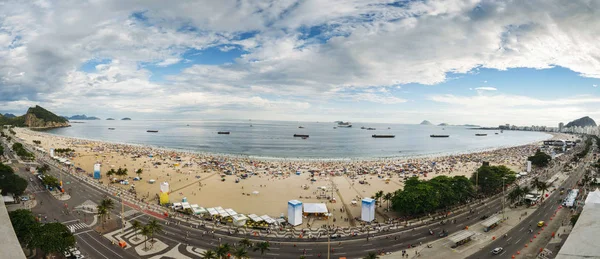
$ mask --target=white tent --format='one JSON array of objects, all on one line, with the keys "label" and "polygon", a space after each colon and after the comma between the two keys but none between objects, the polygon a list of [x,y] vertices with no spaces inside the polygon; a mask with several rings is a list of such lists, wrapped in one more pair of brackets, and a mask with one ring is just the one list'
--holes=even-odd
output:
[{"label": "white tent", "polygon": [[230,215],[223,209],[224,208],[218,207],[216,208],[215,208],[220,216],[222,217],[226,217]]},{"label": "white tent", "polygon": [[304,206],[304,213],[328,213],[328,211],[326,205],[323,203],[305,203]]},{"label": "white tent", "polygon": [[225,209],[225,210],[229,216],[233,216],[238,214],[238,213],[231,209]]},{"label": "white tent", "polygon": [[245,225],[245,224],[248,219],[249,218],[242,214],[236,214],[232,216],[233,221],[234,225],[238,226],[242,226]]},{"label": "white tent", "polygon": [[259,217],[255,214],[252,214],[248,215],[249,218],[255,222],[260,222],[264,220],[260,217]]},{"label": "white tent", "polygon": [[264,215],[259,218],[261,218],[266,222],[269,224],[274,224],[276,221],[267,215]]},{"label": "white tent", "polygon": [[252,194],[257,195],[260,193],[257,191],[253,191]]},{"label": "white tent", "polygon": [[182,202],[182,205],[183,209],[190,209],[192,208],[188,202]]},{"label": "white tent", "polygon": [[211,216],[214,216],[219,214],[215,208],[208,208],[207,210]]}]

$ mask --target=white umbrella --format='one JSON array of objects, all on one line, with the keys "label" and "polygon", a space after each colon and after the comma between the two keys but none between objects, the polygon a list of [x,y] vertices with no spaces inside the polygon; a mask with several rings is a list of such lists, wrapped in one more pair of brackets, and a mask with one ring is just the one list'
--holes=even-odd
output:
[{"label": "white umbrella", "polygon": [[257,191],[253,191],[252,194],[257,195],[260,193]]}]

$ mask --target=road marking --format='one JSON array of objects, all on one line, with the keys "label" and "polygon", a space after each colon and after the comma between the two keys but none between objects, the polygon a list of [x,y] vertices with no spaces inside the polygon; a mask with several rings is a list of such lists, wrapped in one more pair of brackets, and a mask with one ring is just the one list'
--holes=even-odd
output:
[{"label": "road marking", "polygon": [[521,231],[525,228],[523,227],[518,230]]},{"label": "road marking", "polygon": [[403,243],[399,243],[399,244],[392,245],[393,247],[403,245]]},{"label": "road marking", "polygon": [[422,237],[418,239],[415,240],[417,241],[425,239],[427,237]]},{"label": "road marking", "polygon": [[104,256],[101,252],[94,248],[94,246],[90,245],[88,242],[83,239],[80,239],[80,241],[83,241],[85,243],[91,248],[98,253],[98,254],[107,259],[109,259],[108,257]]},{"label": "road marking", "polygon": [[514,243],[519,243],[522,239],[521,237],[520,239],[519,239]]},{"label": "road marking", "polygon": [[367,249],[369,250],[364,250],[367,251],[375,251],[377,249]]},{"label": "road marking", "polygon": [[79,221],[78,219],[74,219],[76,220],[64,221],[66,222],[60,222],[63,224],[74,222]]},{"label": "road marking", "polygon": [[311,249],[298,249],[301,251],[305,250],[308,251],[313,250]]},{"label": "road marking", "polygon": [[369,246],[373,244],[371,244],[364,244],[361,246]]},{"label": "road marking", "polygon": [[277,256],[280,254],[270,253],[266,253],[266,255],[272,255]]},{"label": "road marking", "polygon": [[83,232],[81,232],[73,235],[75,236],[79,235],[93,231],[95,230],[88,230]]},{"label": "road marking", "polygon": [[97,243],[104,247],[111,252],[116,255],[120,258],[124,258],[123,257],[112,250],[103,244],[98,240],[91,235],[89,234],[87,234],[88,236],[97,241]]},{"label": "road marking", "polygon": [[343,255],[347,253],[345,253],[333,253],[333,255]]},{"label": "road marking", "polygon": [[506,241],[508,242],[509,241],[513,238],[511,237],[509,237]]}]

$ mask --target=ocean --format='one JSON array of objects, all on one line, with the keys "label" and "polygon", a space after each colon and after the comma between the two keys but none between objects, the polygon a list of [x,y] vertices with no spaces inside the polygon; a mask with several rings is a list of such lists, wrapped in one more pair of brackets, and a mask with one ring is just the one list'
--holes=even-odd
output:
[{"label": "ocean", "polygon": [[[550,138],[549,134],[537,132],[507,131],[501,132],[494,130],[474,130],[458,126],[435,126],[379,123],[354,123],[352,128],[333,128],[337,125],[332,122],[243,121],[239,120],[223,121],[136,120],[128,121],[115,120],[113,121],[97,120],[80,123],[72,123],[72,127],[51,129],[48,133],[64,136],[112,142],[145,145],[185,151],[245,156],[269,159],[323,159],[334,160],[395,158],[425,156],[433,156],[473,152],[503,147],[517,146]],[[396,138],[371,138],[372,134],[393,134]],[[449,138],[431,138],[431,134],[451,135]],[[311,135],[306,139],[293,137],[294,133]],[[231,131],[230,135],[218,135],[217,131]],[[376,128],[376,130],[359,129],[364,126]],[[158,130],[158,133],[148,133],[147,130]],[[486,136],[475,136],[476,133],[489,134]]]}]

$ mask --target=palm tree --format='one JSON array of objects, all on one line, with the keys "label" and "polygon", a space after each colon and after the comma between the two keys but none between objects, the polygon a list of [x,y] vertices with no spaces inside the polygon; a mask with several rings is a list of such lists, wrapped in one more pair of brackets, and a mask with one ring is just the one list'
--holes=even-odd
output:
[{"label": "palm tree", "polygon": [[101,205],[98,205],[97,208],[97,214],[100,218],[102,226],[104,229],[104,225],[105,221],[104,218],[108,213],[108,212],[105,206]]},{"label": "palm tree", "polygon": [[372,252],[370,252],[366,255],[368,256],[363,257],[363,259],[378,259],[379,257],[376,253]]},{"label": "palm tree", "polygon": [[160,226],[157,220],[153,219],[151,220],[150,220],[146,226],[150,229],[150,232],[151,240],[154,241],[154,234],[162,229],[162,226]]},{"label": "palm tree", "polygon": [[253,247],[253,251],[258,251],[260,250],[262,256],[266,251],[270,251],[269,246],[270,248],[270,246],[269,242],[258,242],[260,243],[256,243],[254,249]]},{"label": "palm tree", "polygon": [[239,241],[240,246],[241,245],[245,247],[252,247],[252,242],[247,238],[245,238]]},{"label": "palm tree", "polygon": [[101,206],[103,206],[107,211],[108,219],[110,219],[110,212],[114,207],[114,201],[112,199],[108,198],[101,200]]},{"label": "palm tree", "polygon": [[141,234],[145,237],[144,244],[145,249],[147,250],[147,244],[148,236],[150,236],[152,235],[152,231],[150,227],[147,225],[141,228]]},{"label": "palm tree", "polygon": [[393,194],[388,192],[389,193],[386,193],[383,197],[384,200],[388,202],[387,203],[388,206],[387,207],[389,211],[390,200],[391,201],[394,195]]},{"label": "palm tree", "polygon": [[217,257],[216,253],[212,250],[207,250],[201,254],[201,258],[204,259],[217,259]]},{"label": "palm tree", "polygon": [[537,177],[533,179],[530,184],[531,189],[536,189],[536,190],[540,189],[538,188],[541,182],[538,177]]},{"label": "palm tree", "polygon": [[128,170],[129,169],[125,168],[122,170],[122,174],[120,175],[124,176],[127,176],[128,174]]},{"label": "palm tree", "polygon": [[381,205],[380,202],[380,198],[382,198],[384,194],[383,191],[379,190],[381,191],[379,191],[375,193],[375,197],[374,197],[376,201],[376,204],[377,202],[380,206]]},{"label": "palm tree", "polygon": [[516,185],[516,187],[508,194],[508,198],[510,202],[510,203],[514,203],[519,200],[519,199],[521,196],[523,190],[520,186]]},{"label": "palm tree", "polygon": [[144,172],[143,171],[141,168],[139,169],[135,172],[137,175],[139,179],[140,175]]},{"label": "palm tree", "polygon": [[248,253],[245,247],[241,247],[234,251],[233,256],[237,259],[244,259],[249,258]]},{"label": "palm tree", "polygon": [[550,185],[548,185],[548,184],[544,182],[540,182],[540,184],[538,186],[538,190],[542,191],[542,196],[541,200],[543,201],[545,192],[549,190]]},{"label": "palm tree", "polygon": [[138,235],[137,234],[138,230],[141,230],[143,227],[141,223],[139,221],[135,220],[132,223],[132,227],[134,230],[135,237],[136,239]]},{"label": "palm tree", "polygon": [[114,169],[110,169],[110,170],[106,172],[106,175],[109,177],[109,183],[112,183],[112,179],[110,179],[112,177],[110,176],[117,175],[117,173]]},{"label": "palm tree", "polygon": [[216,251],[215,251],[218,258],[227,258],[228,253],[231,251],[231,246],[230,248],[229,244],[225,243],[226,244],[222,244],[216,248]]}]

